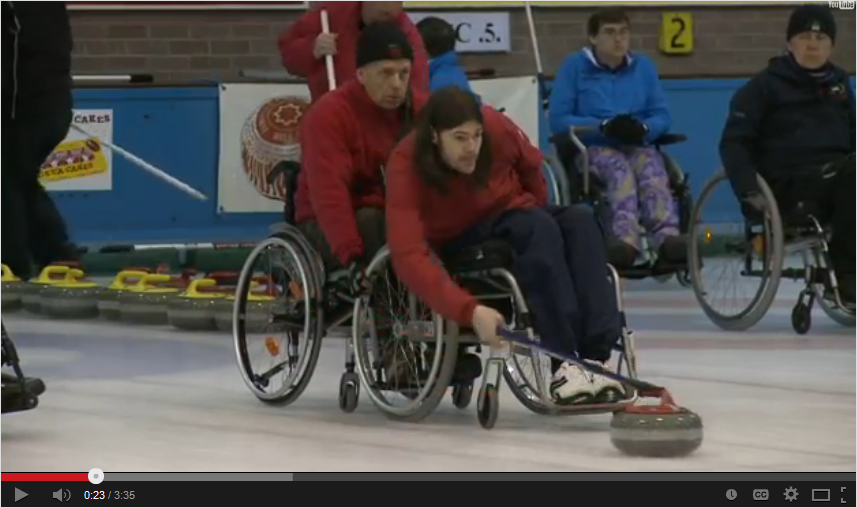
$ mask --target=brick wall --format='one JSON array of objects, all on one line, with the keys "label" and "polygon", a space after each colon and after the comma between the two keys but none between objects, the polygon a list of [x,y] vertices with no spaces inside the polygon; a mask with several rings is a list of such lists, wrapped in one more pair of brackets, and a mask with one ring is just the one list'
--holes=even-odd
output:
[{"label": "brick wall", "polygon": [[[239,69],[280,69],[275,37],[301,14],[297,11],[208,11],[123,12],[119,11],[71,11],[75,40],[74,72],[80,74],[150,73],[161,79],[180,80],[206,78],[236,79]],[[765,7],[681,8],[695,15],[695,53],[691,56],[669,57],[658,54],[657,49],[660,13],[658,9],[629,9],[633,26],[633,46],[657,58],[663,76],[720,76],[749,75],[764,65],[768,58],[783,49],[785,28],[790,7]],[[565,55],[586,43],[585,23],[592,10],[580,8],[537,9],[535,15],[543,61],[547,74],[553,74]],[[535,65],[523,10],[512,10],[513,51],[509,54],[469,55],[464,59],[469,68],[495,68],[502,75],[534,73]],[[855,11],[836,11],[839,33],[835,60],[852,74],[855,70]]]}]

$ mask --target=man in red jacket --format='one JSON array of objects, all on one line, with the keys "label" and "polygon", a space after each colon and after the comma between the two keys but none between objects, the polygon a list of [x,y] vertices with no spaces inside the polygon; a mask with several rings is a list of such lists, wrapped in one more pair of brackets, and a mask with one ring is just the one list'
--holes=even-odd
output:
[{"label": "man in red jacket", "polygon": [[[337,84],[341,84],[354,76],[358,66],[354,49],[360,32],[370,23],[381,21],[393,21],[405,33],[413,51],[413,65],[411,75],[412,86],[417,89],[428,90],[429,78],[428,59],[419,33],[404,11],[402,2],[390,2],[378,1],[360,2],[347,1],[343,2],[325,2],[309,11],[279,37],[278,43],[283,65],[290,73],[307,79],[313,103],[329,91],[324,57],[332,54]],[[323,8],[328,11],[330,26],[330,34],[322,33],[320,12]]]},{"label": "man in red jacket", "polygon": [[[397,277],[422,301],[446,318],[471,327],[484,342],[497,342],[498,327],[504,326],[504,317],[472,296],[465,288],[460,287],[442,266],[432,260],[430,247],[442,257],[491,239],[502,239],[511,246],[515,254],[511,269],[533,314],[535,330],[544,344],[559,352],[605,367],[621,334],[621,322],[613,286],[608,279],[607,255],[602,234],[592,212],[585,207],[549,207],[547,187],[541,168],[541,153],[509,118],[487,106],[480,108],[476,97],[454,86],[434,92],[411,133],[390,155],[387,210],[389,246]],[[622,386],[608,377],[591,375],[576,364],[555,362],[551,392],[557,402],[566,404],[610,402],[622,396]]]},{"label": "man in red jacket", "polygon": [[[302,166],[295,198],[296,220],[299,228],[320,253],[330,271],[347,267],[352,274],[352,289],[357,286],[363,269],[386,243],[385,204],[385,165],[398,140],[409,131],[411,121],[427,100],[427,93],[412,89],[410,83],[414,54],[407,37],[393,21],[368,24],[359,35],[356,51],[356,77],[322,98],[310,109],[302,123],[301,138]],[[408,360],[391,348],[389,352],[388,381],[407,375]],[[468,356],[469,362],[460,362],[465,373],[458,377],[477,378],[481,372],[481,364]]]}]

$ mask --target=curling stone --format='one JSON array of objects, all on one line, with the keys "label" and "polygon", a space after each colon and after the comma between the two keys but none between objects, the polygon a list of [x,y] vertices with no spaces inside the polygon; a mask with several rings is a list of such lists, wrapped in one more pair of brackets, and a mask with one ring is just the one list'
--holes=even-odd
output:
[{"label": "curling stone", "polygon": [[[266,331],[270,322],[272,305],[276,302],[276,298],[268,295],[264,287],[254,280],[247,298],[245,328],[245,333],[262,333]],[[215,319],[218,330],[231,332],[233,324],[233,313],[235,302],[235,295],[230,295],[224,300],[217,302],[215,309]]]},{"label": "curling stone", "polygon": [[2,264],[2,292],[0,292],[0,296],[2,296],[2,306],[0,309],[4,312],[15,312],[21,309],[23,306],[21,298],[21,293],[25,290],[25,285],[19,278],[15,276],[7,265]]},{"label": "curling stone", "polygon": [[174,278],[165,274],[147,274],[141,278],[139,282],[130,288],[119,297],[120,320],[124,323],[150,325],[161,325],[168,324],[167,306],[169,302],[179,294],[181,290],[175,286]]},{"label": "curling stone", "polygon": [[60,265],[51,265],[44,268],[37,278],[33,279],[27,284],[24,287],[20,293],[23,307],[26,311],[35,314],[40,314],[40,294],[42,289],[47,286],[64,280],[65,276],[70,269],[68,266]]},{"label": "curling stone", "polygon": [[214,314],[216,302],[226,298],[226,294],[210,290],[217,287],[217,280],[208,278],[192,280],[186,291],[170,301],[168,305],[168,319],[170,324],[177,329],[191,331],[217,330]]},{"label": "curling stone", "polygon": [[611,423],[611,440],[614,446],[626,455],[641,457],[660,458],[670,458],[686,456],[694,452],[701,446],[703,439],[703,425],[700,416],[685,408],[677,406],[668,392],[664,390],[660,395],[661,403],[657,405],[633,404],[615,413]]},{"label": "curling stone", "polygon": [[129,269],[119,272],[113,282],[106,288],[101,293],[98,299],[98,308],[101,316],[110,321],[117,321],[120,319],[119,298],[141,279],[148,274],[147,269]]},{"label": "curling stone", "polygon": [[84,276],[84,271],[73,268],[66,272],[64,280],[42,288],[39,295],[40,303],[40,312],[45,316],[57,319],[92,319],[98,317],[99,312],[98,305],[98,298],[103,288],[93,281],[81,280]]}]

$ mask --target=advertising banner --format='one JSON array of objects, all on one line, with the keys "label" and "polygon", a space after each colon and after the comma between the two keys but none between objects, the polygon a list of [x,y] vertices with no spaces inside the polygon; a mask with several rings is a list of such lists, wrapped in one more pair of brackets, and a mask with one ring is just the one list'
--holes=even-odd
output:
[{"label": "advertising banner", "polygon": [[[237,213],[282,212],[286,192],[282,175],[276,175],[275,168],[282,161],[301,161],[301,155],[298,140],[300,122],[309,104],[309,92],[305,85],[285,84],[223,84],[220,95],[220,150],[218,176],[218,206],[223,213]],[[537,83],[535,77],[512,77],[495,79],[475,80],[471,83],[474,90],[486,103],[504,111],[528,136],[536,146],[539,140],[539,100]]]},{"label": "advertising banner", "polygon": [[69,130],[65,138],[48,157],[41,167],[39,180],[48,191],[108,191],[112,189],[113,152],[104,147],[102,141],[112,143],[114,120],[112,110],[73,110],[73,123],[81,126],[94,136],[89,137],[75,130]]},{"label": "advertising banner", "polygon": [[300,148],[298,141],[300,121],[310,102],[309,90],[304,84],[223,84],[220,93],[220,150],[218,180],[218,200],[221,211],[229,213],[282,212],[285,195],[283,176],[272,178],[272,170],[281,161],[300,161]]}]

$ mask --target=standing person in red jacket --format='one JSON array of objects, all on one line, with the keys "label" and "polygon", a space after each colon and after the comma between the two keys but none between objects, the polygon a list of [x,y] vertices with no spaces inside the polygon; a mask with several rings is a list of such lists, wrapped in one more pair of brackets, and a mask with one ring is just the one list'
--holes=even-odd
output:
[{"label": "standing person in red jacket", "polygon": [[[481,304],[457,283],[430,256],[430,247],[443,256],[496,237],[508,241],[516,253],[512,271],[533,311],[536,333],[553,349],[605,366],[622,331],[614,290],[608,279],[608,265],[603,236],[591,211],[584,207],[547,207],[547,188],[541,169],[541,154],[510,119],[487,106],[481,108],[473,95],[452,86],[435,92],[423,110],[413,132],[394,150],[388,165],[387,236],[396,275],[427,305],[448,319],[473,328],[483,341],[497,342],[497,330],[505,321],[497,311]],[[622,395],[622,385],[605,377],[592,375],[574,364],[554,364],[555,377],[550,389],[558,403],[605,402]]]},{"label": "standing person in red jacket", "polygon": [[[385,164],[396,143],[410,130],[411,120],[427,101],[427,94],[410,88],[410,79],[414,55],[407,37],[393,22],[369,24],[362,32],[357,42],[356,55],[357,66],[356,77],[325,96],[310,109],[303,121],[301,135],[302,166],[295,198],[296,220],[300,229],[321,255],[328,270],[348,268],[352,275],[352,288],[359,287],[363,270],[386,243],[385,215]],[[472,364],[481,369],[478,359],[468,357],[457,371],[466,370],[460,377],[475,378],[479,376]],[[408,364],[391,365],[387,367],[405,375]],[[391,347],[389,360],[394,363],[395,352]],[[388,381],[399,374],[388,373]]]},{"label": "standing person in red jacket", "polygon": [[[307,79],[313,103],[329,91],[325,63],[325,55],[333,55],[336,83],[343,83],[354,76],[358,66],[354,49],[361,31],[369,24],[381,21],[392,21],[406,34],[414,55],[411,77],[412,86],[417,89],[428,90],[429,78],[428,59],[419,33],[404,11],[403,2],[371,1],[365,2],[343,1],[339,2],[325,2],[309,11],[279,37],[278,43],[283,65],[290,73]],[[325,8],[329,14],[330,34],[323,34],[320,11]]]}]

